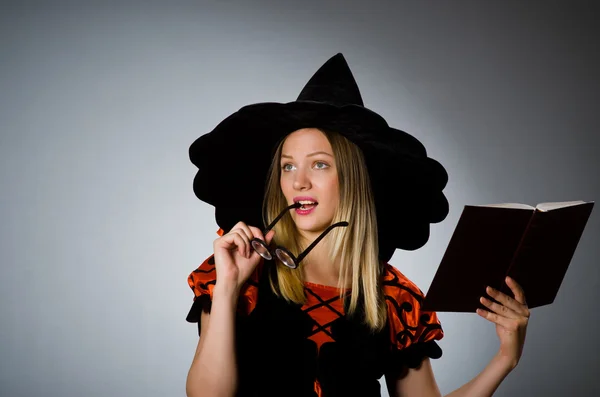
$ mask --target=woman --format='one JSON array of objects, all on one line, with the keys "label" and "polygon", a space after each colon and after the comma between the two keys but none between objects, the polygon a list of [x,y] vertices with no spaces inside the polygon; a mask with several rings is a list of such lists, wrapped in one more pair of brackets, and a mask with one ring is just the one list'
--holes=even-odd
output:
[{"label": "woman", "polygon": [[[215,205],[221,235],[214,243],[214,254],[187,278],[196,296],[187,321],[199,322],[200,338],[187,380],[188,396],[278,395],[291,396],[380,396],[378,379],[384,375],[391,396],[408,395],[439,396],[429,359],[442,356],[436,341],[444,336],[437,314],[421,311],[422,292],[398,270],[386,263],[395,248],[416,249],[428,240],[429,223],[441,221],[449,211],[442,190],[448,178],[440,164],[427,157],[423,146],[410,135],[390,128],[381,117],[365,108],[344,58],[339,54],[328,61],[307,84],[297,101],[287,104],[259,104],[243,108],[193,144],[189,154],[199,170],[193,187],[198,198]],[[450,395],[459,396],[490,396],[505,376],[516,366],[521,354],[529,314],[521,288],[513,281],[508,282],[516,298],[493,291],[486,291],[498,304],[483,298],[481,302],[490,309],[478,314],[497,324],[501,350],[478,376]],[[399,198],[386,194],[392,181],[403,184]],[[255,225],[261,202],[267,228],[263,231]],[[214,156],[226,148],[230,155],[214,169]],[[258,189],[265,191],[257,201]]]}]

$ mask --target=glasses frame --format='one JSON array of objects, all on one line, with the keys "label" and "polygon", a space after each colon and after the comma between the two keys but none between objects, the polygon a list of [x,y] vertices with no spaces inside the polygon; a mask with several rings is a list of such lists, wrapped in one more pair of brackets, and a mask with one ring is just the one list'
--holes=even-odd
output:
[{"label": "glasses frame", "polygon": [[[265,241],[256,237],[251,240],[251,244],[254,250],[262,257],[267,260],[270,260],[276,257],[286,266],[293,269],[297,268],[301,262],[306,256],[333,228],[340,227],[345,227],[350,224],[344,220],[331,225],[328,227],[301,253],[297,257],[284,247],[282,246],[278,246],[272,250],[269,248]],[[266,228],[263,232],[265,236],[288,211],[294,208],[298,208],[303,205],[299,203],[294,203],[283,210]],[[286,256],[292,259],[292,265],[288,264],[286,260],[281,258]],[[257,245],[261,246],[258,248],[255,246]]]}]

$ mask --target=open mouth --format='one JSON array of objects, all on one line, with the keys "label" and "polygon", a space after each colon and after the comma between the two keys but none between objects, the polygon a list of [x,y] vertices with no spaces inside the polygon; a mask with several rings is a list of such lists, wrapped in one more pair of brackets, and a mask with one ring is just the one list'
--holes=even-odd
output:
[{"label": "open mouth", "polygon": [[301,204],[301,207],[298,209],[304,210],[308,210],[314,208],[319,203],[312,201],[308,201],[303,200],[297,202]]}]

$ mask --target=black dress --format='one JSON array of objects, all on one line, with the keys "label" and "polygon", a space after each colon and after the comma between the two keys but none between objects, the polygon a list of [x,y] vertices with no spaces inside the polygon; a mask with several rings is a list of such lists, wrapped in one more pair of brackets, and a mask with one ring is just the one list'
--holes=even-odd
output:
[{"label": "black dress", "polygon": [[[397,371],[404,367],[416,368],[424,357],[439,358],[443,354],[436,341],[444,336],[436,313],[420,311],[423,293],[393,266],[386,264],[382,284],[388,309],[388,322],[382,331],[374,333],[354,318],[361,318],[360,311],[352,319],[344,314],[344,305],[337,288],[305,283],[307,302],[303,305],[289,303],[273,294],[268,281],[268,273],[273,271],[273,264],[267,261],[259,265],[242,290],[236,320],[236,348],[238,371],[238,396],[256,396],[325,397],[344,396],[379,397],[381,393],[379,379],[390,371]],[[188,282],[194,293],[194,302],[187,318],[187,322],[199,322],[202,305],[209,303],[216,280],[215,267],[211,257],[188,276]],[[344,297],[350,293],[344,290]]]}]

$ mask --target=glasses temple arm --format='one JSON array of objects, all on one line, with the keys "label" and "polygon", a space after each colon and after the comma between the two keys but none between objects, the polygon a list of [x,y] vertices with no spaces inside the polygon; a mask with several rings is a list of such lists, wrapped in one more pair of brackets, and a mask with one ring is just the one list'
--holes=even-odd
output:
[{"label": "glasses temple arm", "polygon": [[297,202],[287,207],[270,223],[264,231],[263,234],[265,234],[270,231],[273,226],[291,209],[293,208],[297,208],[301,206],[301,204]]},{"label": "glasses temple arm", "polygon": [[330,225],[317,239],[315,239],[297,258],[297,263],[298,263],[315,247],[317,243],[329,233],[329,231],[336,227],[343,226],[348,226],[348,222],[344,221]]}]

